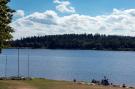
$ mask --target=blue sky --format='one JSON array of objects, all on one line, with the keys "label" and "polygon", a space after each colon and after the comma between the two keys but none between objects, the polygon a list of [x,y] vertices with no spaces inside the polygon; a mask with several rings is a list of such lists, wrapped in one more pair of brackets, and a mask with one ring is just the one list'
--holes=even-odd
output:
[{"label": "blue sky", "polygon": [[14,19],[11,25],[15,30],[14,34],[13,32],[14,39],[18,39],[23,37],[36,36],[50,35],[59,34],[82,34],[84,33],[89,34],[93,34],[100,33],[98,34],[117,35],[135,36],[135,0],[37,0],[11,0],[11,3],[9,4],[12,8],[16,10],[16,12],[14,15]]},{"label": "blue sky", "polygon": [[[135,8],[135,0],[68,0],[71,2],[72,6],[74,6],[77,12],[77,13],[81,14],[90,15],[95,15],[104,14],[112,12],[112,11],[114,8],[121,9],[126,9]],[[53,0],[11,0],[12,2],[10,4],[11,7],[17,10],[20,9],[24,10],[26,14],[30,14],[37,11],[42,12],[43,12],[47,10],[55,10],[55,6],[53,2]]]}]

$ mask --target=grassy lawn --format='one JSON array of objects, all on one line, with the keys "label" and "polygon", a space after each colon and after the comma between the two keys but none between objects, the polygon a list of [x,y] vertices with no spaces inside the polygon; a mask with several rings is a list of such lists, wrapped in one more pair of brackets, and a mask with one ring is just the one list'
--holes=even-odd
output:
[{"label": "grassy lawn", "polygon": [[32,80],[21,81],[5,80],[1,80],[0,83],[0,89],[123,89],[121,88],[109,87],[93,85],[89,85],[77,84],[71,83],[73,82],[61,81],[50,80],[44,79],[34,79]]},{"label": "grassy lawn", "polygon": [[8,89],[8,84],[1,81],[0,82],[0,89]]}]

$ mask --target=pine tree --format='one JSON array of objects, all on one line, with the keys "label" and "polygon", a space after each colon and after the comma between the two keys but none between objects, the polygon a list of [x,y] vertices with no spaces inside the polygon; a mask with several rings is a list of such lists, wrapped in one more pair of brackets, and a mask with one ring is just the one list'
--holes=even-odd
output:
[{"label": "pine tree", "polygon": [[12,37],[11,33],[13,32],[13,28],[8,24],[10,24],[12,20],[13,12],[15,12],[15,11],[11,9],[8,5],[8,3],[11,1],[9,0],[0,0],[0,54],[3,47],[4,48],[9,46],[8,41],[13,38]]}]

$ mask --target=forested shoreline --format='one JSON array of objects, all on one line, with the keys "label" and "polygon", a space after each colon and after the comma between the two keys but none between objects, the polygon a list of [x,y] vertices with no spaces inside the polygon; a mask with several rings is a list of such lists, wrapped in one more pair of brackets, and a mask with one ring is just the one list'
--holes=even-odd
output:
[{"label": "forested shoreline", "polygon": [[27,47],[32,48],[38,48],[55,49],[79,49],[86,50],[84,49],[93,50],[109,50],[130,51],[135,51],[135,37],[127,36],[108,35],[92,34],[65,34],[63,35],[51,35],[41,36],[37,36],[25,38],[23,38],[19,40],[11,41],[11,47],[23,48]]}]

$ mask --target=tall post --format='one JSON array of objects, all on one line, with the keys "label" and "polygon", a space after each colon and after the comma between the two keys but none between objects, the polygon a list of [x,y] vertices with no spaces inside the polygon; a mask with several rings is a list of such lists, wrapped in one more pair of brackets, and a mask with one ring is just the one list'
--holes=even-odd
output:
[{"label": "tall post", "polygon": [[28,79],[30,77],[30,73],[29,75],[30,69],[29,71],[30,67],[30,57],[29,48],[28,50]]},{"label": "tall post", "polygon": [[18,49],[18,79],[20,75],[20,61],[19,63],[20,59],[20,55],[19,48]]},{"label": "tall post", "polygon": [[5,76],[7,79],[7,56],[6,54],[6,58],[5,67]]}]

